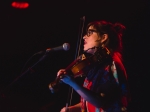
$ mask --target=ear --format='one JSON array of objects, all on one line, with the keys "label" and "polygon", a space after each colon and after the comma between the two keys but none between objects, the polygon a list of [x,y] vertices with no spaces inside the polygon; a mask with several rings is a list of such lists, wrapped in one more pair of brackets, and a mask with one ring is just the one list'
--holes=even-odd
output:
[{"label": "ear", "polygon": [[108,34],[103,34],[101,39],[101,43],[104,43],[108,38]]}]

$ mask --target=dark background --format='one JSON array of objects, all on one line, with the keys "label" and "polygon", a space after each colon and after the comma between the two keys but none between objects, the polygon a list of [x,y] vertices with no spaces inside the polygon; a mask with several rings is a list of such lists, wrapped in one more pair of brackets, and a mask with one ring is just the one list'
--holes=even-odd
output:
[{"label": "dark background", "polygon": [[[68,98],[69,86],[62,84],[59,92],[52,94],[48,87],[49,84],[55,80],[57,71],[61,68],[65,68],[75,59],[78,43],[78,39],[80,37],[82,18],[85,17],[84,25],[94,20],[105,20],[113,22],[122,22],[126,27],[126,31],[123,39],[124,51],[123,56],[125,65],[128,75],[131,94],[132,99],[129,107],[131,112],[144,112],[148,107],[147,105],[148,95],[149,55],[149,38],[150,32],[149,15],[150,17],[149,8],[149,0],[115,0],[111,1],[107,0],[67,0],[57,0],[53,1],[47,0],[26,0],[30,3],[29,8],[25,9],[16,9],[10,6],[13,0],[8,0],[6,1],[1,1],[0,6],[0,70],[0,111],[3,112],[59,112],[62,107],[68,103]],[[70,51],[60,51],[51,53],[42,61],[32,68],[29,72],[20,74],[25,71],[32,67],[44,54],[33,55],[40,51],[44,51],[48,48],[51,48],[59,46],[66,42],[70,44]],[[74,91],[71,104],[77,103],[81,98]],[[82,84],[82,78],[76,78],[77,81]],[[33,57],[29,60],[32,55]],[[16,79],[17,77],[21,78]]]}]

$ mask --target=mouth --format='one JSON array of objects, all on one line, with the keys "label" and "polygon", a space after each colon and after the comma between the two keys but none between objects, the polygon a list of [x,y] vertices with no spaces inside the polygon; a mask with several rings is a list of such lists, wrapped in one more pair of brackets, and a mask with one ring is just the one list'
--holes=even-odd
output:
[{"label": "mouth", "polygon": [[85,42],[84,40],[84,45],[87,44],[86,40]]}]

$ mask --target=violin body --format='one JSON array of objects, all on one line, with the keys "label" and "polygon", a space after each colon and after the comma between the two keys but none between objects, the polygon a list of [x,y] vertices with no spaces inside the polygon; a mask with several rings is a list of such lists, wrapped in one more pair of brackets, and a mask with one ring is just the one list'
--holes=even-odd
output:
[{"label": "violin body", "polygon": [[107,63],[111,62],[112,59],[109,51],[106,47],[104,48],[100,47],[95,53],[94,55],[86,54],[87,53],[83,54],[81,54],[85,57],[75,63],[70,69],[72,72],[74,76],[74,78],[81,76],[83,76],[84,73],[88,71],[88,67],[93,64],[98,63],[96,64],[103,65],[104,63],[108,64]]}]

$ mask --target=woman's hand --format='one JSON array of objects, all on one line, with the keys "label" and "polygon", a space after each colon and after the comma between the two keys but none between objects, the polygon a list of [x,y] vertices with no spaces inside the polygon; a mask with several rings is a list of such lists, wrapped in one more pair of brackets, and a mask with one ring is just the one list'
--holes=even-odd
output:
[{"label": "woman's hand", "polygon": [[78,103],[78,104],[71,106],[67,107],[63,107],[60,111],[61,112],[81,112],[81,103]]},{"label": "woman's hand", "polygon": [[60,69],[57,73],[57,77],[59,77],[61,81],[62,81],[67,84],[70,85],[72,81],[73,82],[74,81],[72,77],[69,75],[67,73],[65,69]]},{"label": "woman's hand", "polygon": [[57,77],[59,77],[66,74],[66,70],[64,69],[60,69],[57,73]]},{"label": "woman's hand", "polygon": [[69,109],[65,107],[64,107],[59,111],[62,112],[69,112]]}]

